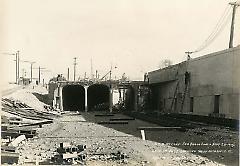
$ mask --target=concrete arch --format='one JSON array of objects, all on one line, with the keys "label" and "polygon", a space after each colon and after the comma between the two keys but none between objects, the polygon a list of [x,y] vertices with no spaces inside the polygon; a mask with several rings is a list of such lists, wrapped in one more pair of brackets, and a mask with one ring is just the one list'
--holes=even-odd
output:
[{"label": "concrete arch", "polygon": [[133,111],[135,108],[136,94],[136,93],[133,87],[131,86],[127,89],[126,93],[125,104],[127,110],[129,111]]},{"label": "concrete arch", "polygon": [[62,92],[63,106],[63,110],[68,111],[84,111],[85,109],[85,88],[81,85],[67,85],[63,87]]},{"label": "concrete arch", "polygon": [[109,106],[110,100],[109,96],[110,94],[110,89],[107,85],[101,84],[94,84],[90,86],[89,86],[87,90],[87,105],[88,111],[99,110],[99,111],[104,110],[109,110]]}]

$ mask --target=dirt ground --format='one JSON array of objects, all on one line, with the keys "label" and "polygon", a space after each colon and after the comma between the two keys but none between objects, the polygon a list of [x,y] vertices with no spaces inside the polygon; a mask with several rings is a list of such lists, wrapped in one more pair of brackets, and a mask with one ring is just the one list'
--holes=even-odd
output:
[{"label": "dirt ground", "polygon": [[[75,145],[82,144],[87,145],[86,154],[87,156],[85,165],[97,165],[102,166],[109,165],[147,165],[151,166],[160,165],[225,165],[238,165],[239,156],[239,137],[238,132],[225,127],[221,127],[214,125],[203,125],[200,127],[189,129],[185,131],[173,130],[149,131],[145,130],[145,135],[147,140],[142,140],[140,132],[137,128],[151,126],[153,127],[158,125],[140,120],[129,120],[127,124],[113,124],[99,125],[97,122],[110,120],[110,118],[117,118],[128,117],[125,115],[119,114],[109,117],[96,117],[95,114],[100,114],[100,112],[82,112],[79,114],[72,112],[63,115],[59,118],[54,119],[54,123],[43,125],[43,127],[37,129],[37,136],[22,142],[17,149],[20,155],[19,160],[19,165],[36,164],[36,163],[48,165],[53,164],[50,159],[57,153],[56,151],[61,142],[69,142]],[[28,87],[4,97],[13,98],[17,100],[22,101],[34,108],[39,110],[43,109],[44,103],[40,102],[32,93],[37,93],[43,95],[47,93],[46,89],[39,87]],[[117,153],[118,151],[128,156],[123,160],[117,160],[111,159],[111,153]]]},{"label": "dirt ground", "polygon": [[[194,154],[202,156],[214,161],[227,165],[239,165],[239,132],[230,128],[215,125],[211,125],[202,124],[202,126],[184,131],[174,130],[149,131],[145,131],[146,139],[149,140],[179,148],[183,150],[186,150]],[[133,135],[137,137],[141,137],[140,131],[135,129],[139,127],[148,126],[157,126],[159,125],[149,123],[141,120],[137,119],[133,121],[129,121],[129,125],[106,125],[104,126],[109,127],[119,131]],[[105,117],[96,117],[88,115],[89,116],[83,116],[90,121],[95,122],[109,119],[113,117]],[[119,114],[114,116],[114,118],[118,117],[123,118],[128,116]]]},{"label": "dirt ground", "polygon": [[[61,118],[55,119],[54,123],[46,125],[38,130],[38,137],[30,139],[20,145],[18,151],[20,154],[19,164],[35,163],[37,159],[42,164],[50,164],[49,159],[56,154],[56,150],[59,146],[60,142],[71,142],[75,145],[79,144],[83,144],[87,146],[86,153],[87,156],[86,165],[226,165],[236,165],[233,163],[227,163],[215,161],[213,157],[209,157],[209,154],[204,155],[194,154],[186,150],[182,146],[176,144],[173,146],[172,142],[181,143],[184,139],[186,143],[195,143],[196,141],[194,136],[189,136],[195,132],[193,131],[183,132],[177,131],[146,131],[146,140],[145,141],[140,138],[140,131],[135,129],[139,126],[157,126],[157,125],[138,120],[129,121],[129,124],[121,124],[104,126],[94,123],[101,121],[105,117],[95,117],[95,112],[90,113],[81,113],[81,115],[73,114],[64,114]],[[119,151],[126,154],[127,158],[124,160],[108,160],[108,154]],[[125,115],[116,114],[113,118],[120,117],[125,117]],[[234,156],[236,145],[232,148],[234,152],[230,154]],[[211,141],[206,138],[204,143],[208,143]],[[222,154],[212,153],[217,156]],[[193,145],[189,146],[185,147],[194,147]],[[222,132],[218,134],[223,135]],[[235,133],[233,131],[233,138]],[[237,160],[233,157],[231,158],[236,160]],[[192,140],[186,138],[188,137]]]}]

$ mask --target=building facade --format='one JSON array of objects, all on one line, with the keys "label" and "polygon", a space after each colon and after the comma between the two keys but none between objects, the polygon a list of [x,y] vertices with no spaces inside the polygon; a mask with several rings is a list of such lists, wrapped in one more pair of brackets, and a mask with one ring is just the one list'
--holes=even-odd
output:
[{"label": "building facade", "polygon": [[239,119],[240,101],[240,46],[233,48],[213,53],[196,58],[188,60],[178,64],[154,71],[148,73],[149,85],[151,92],[151,99],[150,101],[151,109],[155,111],[171,113],[178,113],[209,116],[229,118],[232,119]]}]

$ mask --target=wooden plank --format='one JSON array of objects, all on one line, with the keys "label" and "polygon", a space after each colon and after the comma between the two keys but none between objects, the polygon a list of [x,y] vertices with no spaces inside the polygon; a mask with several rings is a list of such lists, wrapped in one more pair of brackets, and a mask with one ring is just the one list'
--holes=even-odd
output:
[{"label": "wooden plank", "polygon": [[32,129],[28,129],[14,128],[9,128],[6,130],[4,131],[13,132],[17,132],[21,134],[36,134],[36,130]]},{"label": "wooden plank", "polygon": [[1,149],[2,151],[15,152],[16,148],[17,147],[11,146],[1,146]]},{"label": "wooden plank", "polygon": [[102,116],[100,117],[104,116],[102,117],[107,116],[114,116],[114,114],[95,114],[95,116]]},{"label": "wooden plank", "polygon": [[1,152],[1,164],[12,164],[16,163],[17,165],[19,157],[19,153],[11,152]]},{"label": "wooden plank", "polygon": [[128,124],[128,121],[101,121],[99,122],[97,123],[99,124]]},{"label": "wooden plank", "polygon": [[138,127],[137,130],[153,130],[157,131],[162,130],[178,130],[183,128],[181,127],[164,127],[157,126],[153,127]]},{"label": "wooden plank", "polygon": [[49,121],[45,121],[34,123],[28,124],[19,126],[19,127],[32,126],[39,126],[37,125],[42,126],[44,124],[48,124],[53,123],[53,120],[47,120]]},{"label": "wooden plank", "polygon": [[110,121],[122,121],[135,120],[135,118],[111,118]]},{"label": "wooden plank", "polygon": [[34,110],[34,108],[19,108],[22,110]]},{"label": "wooden plank", "polygon": [[[10,137],[15,138],[19,136],[20,135],[22,135],[22,133],[9,131],[1,131],[1,138],[8,138],[8,136],[12,136]],[[28,133],[24,134],[26,137],[27,138],[33,138],[34,134],[26,134]]]},{"label": "wooden plank", "polygon": [[1,164],[7,163],[8,164],[12,164],[16,163],[17,165],[19,157],[19,153],[12,152],[2,151],[1,152]]}]

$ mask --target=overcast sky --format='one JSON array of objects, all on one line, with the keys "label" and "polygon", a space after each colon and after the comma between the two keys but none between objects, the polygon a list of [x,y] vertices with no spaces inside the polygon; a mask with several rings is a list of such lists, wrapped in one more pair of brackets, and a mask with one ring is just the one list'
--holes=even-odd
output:
[{"label": "overcast sky", "polygon": [[[0,6],[1,26],[0,33],[2,33],[0,43],[1,47],[0,51],[13,52],[20,49],[20,56],[22,60],[36,61],[35,67],[41,66],[46,68],[52,72],[43,73],[43,77],[48,77],[45,75],[53,75],[57,73],[62,73],[66,75],[68,66],[70,69],[72,79],[73,65],[73,58],[77,56],[77,75],[83,77],[85,71],[89,77],[91,69],[91,57],[93,64],[93,70],[99,70],[100,77],[109,71],[111,64],[118,67],[113,71],[113,75],[119,77],[124,73],[133,80],[143,79],[144,72],[155,70],[163,59],[171,59],[175,64],[186,59],[185,51],[192,51],[201,45],[211,33],[228,4],[227,0],[146,0],[35,0],[2,0]],[[221,50],[228,48],[230,25],[230,19],[223,31],[209,47],[201,52],[192,55],[192,57],[197,57],[209,53]],[[14,56],[1,55],[3,58],[4,66],[2,65],[6,74],[6,80],[10,81],[15,81],[15,67]],[[30,65],[25,63],[21,63],[21,76],[23,67],[26,71],[28,77],[30,73]],[[239,9],[237,9],[236,28],[236,37],[240,36],[239,33]],[[239,38],[235,38],[235,47],[239,42]],[[37,70],[34,70],[34,77],[37,77]]]}]

